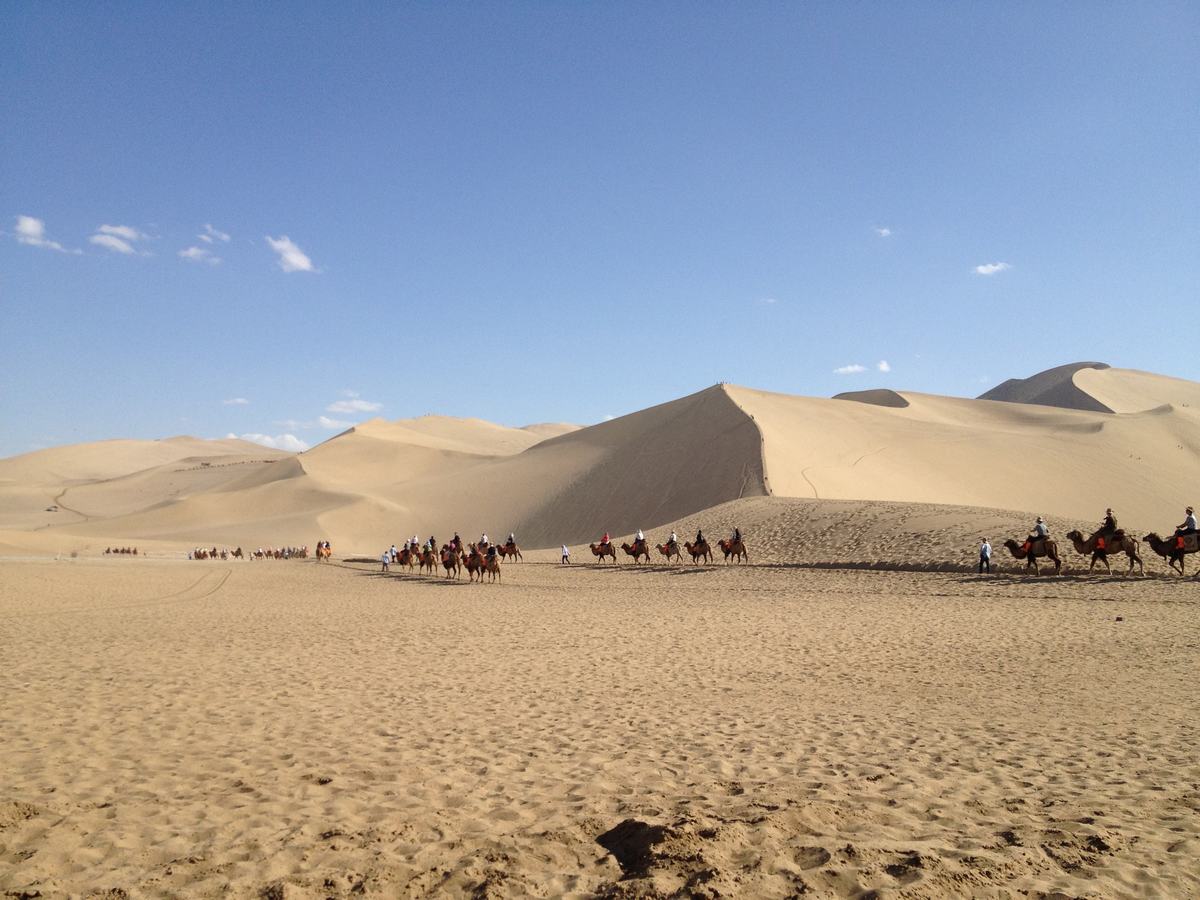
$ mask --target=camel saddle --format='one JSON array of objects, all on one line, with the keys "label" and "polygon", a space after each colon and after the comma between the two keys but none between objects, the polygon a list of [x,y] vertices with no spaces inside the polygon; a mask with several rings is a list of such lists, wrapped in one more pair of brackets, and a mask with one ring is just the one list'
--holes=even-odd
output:
[{"label": "camel saddle", "polygon": [[1176,549],[1180,549],[1186,552],[1197,552],[1200,548],[1200,535],[1194,533],[1175,537],[1175,541]]},{"label": "camel saddle", "polygon": [[1045,555],[1046,538],[1041,538],[1033,539],[1027,538],[1023,545],[1023,549],[1030,555],[1036,556]]}]

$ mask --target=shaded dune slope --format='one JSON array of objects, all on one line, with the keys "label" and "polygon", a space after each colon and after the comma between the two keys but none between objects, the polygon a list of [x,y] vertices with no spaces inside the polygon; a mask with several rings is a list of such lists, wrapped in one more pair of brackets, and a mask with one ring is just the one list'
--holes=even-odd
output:
[{"label": "shaded dune slope", "polygon": [[1097,412],[1114,412],[1095,397],[1079,388],[1074,381],[1074,375],[1082,370],[1108,369],[1108,364],[1094,362],[1080,362],[1053,368],[1023,379],[1019,378],[1009,379],[981,395],[976,399],[1050,406]]}]

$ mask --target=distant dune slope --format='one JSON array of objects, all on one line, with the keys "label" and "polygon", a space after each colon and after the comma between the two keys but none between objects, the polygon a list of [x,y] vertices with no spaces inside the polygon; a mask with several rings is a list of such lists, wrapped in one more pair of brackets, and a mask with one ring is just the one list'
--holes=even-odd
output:
[{"label": "distant dune slope", "polygon": [[[512,529],[526,548],[571,544],[681,521],[727,502],[765,496],[1015,510],[1025,519],[1042,512],[1057,521],[1096,522],[1110,504],[1124,524],[1164,531],[1181,519],[1183,506],[1197,501],[1194,473],[1200,458],[1200,384],[1145,373],[1088,365],[1054,369],[1021,396],[1087,398],[1108,411],[1069,409],[1038,403],[947,398],[908,392],[874,391],[833,399],[797,397],[723,385],[585,429],[541,425],[522,429],[434,415],[400,422],[370,421],[297,456],[235,442],[108,442],[0,461],[0,528],[12,534],[39,528],[51,530],[32,545],[62,547],[76,538],[88,547],[141,541],[266,546],[332,540],[340,552],[372,552],[412,535],[476,539],[482,530],[501,537]],[[52,496],[65,505],[55,514],[41,510]]]},{"label": "distant dune slope", "polygon": [[1073,376],[1082,370],[1101,370],[1109,368],[1107,364],[1095,362],[1080,362],[1052,368],[1025,379],[1017,378],[1009,379],[981,395],[977,399],[1041,405],[1098,412],[1113,412],[1110,408],[1078,387]]},{"label": "distant dune slope", "polygon": [[1195,470],[1200,443],[1200,409],[1155,410],[1122,416],[1021,404],[986,402],[904,393],[910,405],[901,409],[788,396],[730,387],[730,396],[753,417],[762,432],[767,483],[774,496],[921,502],[1037,511],[1098,521],[1106,505],[1145,523],[1180,515],[1196,483],[1188,474]]},{"label": "distant dune slope", "polygon": [[[0,460],[0,528],[33,529],[82,521],[86,517],[111,518],[190,493],[209,490],[244,476],[250,470],[292,455],[240,440],[207,440],[190,437],[176,437],[163,440],[113,440],[51,448]],[[47,507],[58,507],[53,513]]]},{"label": "distant dune slope", "polygon": [[1135,413],[1167,405],[1200,412],[1200,383],[1129,369],[1106,368],[1102,369],[1082,369],[1073,374],[1073,380],[1078,389],[1086,393],[1116,413]]}]

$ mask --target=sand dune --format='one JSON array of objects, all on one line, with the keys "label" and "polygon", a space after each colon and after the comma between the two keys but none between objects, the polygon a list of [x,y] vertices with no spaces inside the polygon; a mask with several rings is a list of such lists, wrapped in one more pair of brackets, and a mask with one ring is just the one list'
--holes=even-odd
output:
[{"label": "sand dune", "polygon": [[[19,531],[56,524],[57,547],[75,540],[84,551],[119,540],[241,545],[311,544],[324,536],[346,552],[370,552],[412,534],[517,534],[526,547],[548,547],[673,523],[729,501],[763,496],[952,506],[1018,511],[1022,521],[1037,514],[1094,524],[1108,505],[1135,529],[1164,530],[1178,522],[1183,505],[1200,499],[1183,495],[1200,449],[1200,384],[1093,364],[1075,364],[989,391],[1023,402],[960,399],[896,391],[857,392],[834,399],[804,398],[724,385],[588,428],[544,425],[521,429],[437,416],[394,422],[373,419],[297,456],[217,442],[130,442],[129,453],[110,442],[0,461],[0,525],[19,546]],[[51,515],[40,510],[57,496],[70,508]],[[1065,398],[1081,409],[1046,404]]]}]

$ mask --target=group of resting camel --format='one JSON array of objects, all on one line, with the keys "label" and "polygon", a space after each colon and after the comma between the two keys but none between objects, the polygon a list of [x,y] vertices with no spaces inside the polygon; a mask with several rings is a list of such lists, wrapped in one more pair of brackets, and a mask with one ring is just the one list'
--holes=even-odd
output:
[{"label": "group of resting camel", "polygon": [[[1101,529],[1086,538],[1078,529],[1065,534],[1077,553],[1091,557],[1089,572],[1100,562],[1110,574],[1108,555],[1125,553],[1128,563],[1126,574],[1130,574],[1136,564],[1140,574],[1144,574],[1144,566],[1139,551],[1139,542],[1121,529],[1108,533]],[[1164,538],[1153,532],[1141,538],[1156,554],[1167,560],[1170,567],[1183,576],[1185,556],[1200,550],[1200,543],[1196,534]],[[1026,559],[1026,570],[1032,568],[1035,574],[1041,574],[1037,559],[1046,557],[1055,564],[1055,574],[1060,573],[1062,565],[1057,542],[1050,537],[1020,541],[1009,539],[1004,544],[1016,560]]]},{"label": "group of resting camel", "polygon": [[520,549],[514,542],[501,544],[480,541],[463,548],[460,542],[452,544],[443,544],[439,550],[427,549],[406,544],[404,548],[390,555],[390,563],[407,567],[410,573],[415,569],[433,576],[440,563],[446,578],[460,578],[463,570],[467,571],[470,581],[483,582],[486,573],[490,583],[501,580],[500,560],[506,558],[523,559]]},{"label": "group of resting camel", "polygon": [[131,548],[127,547],[121,548],[106,548],[103,555],[138,555],[138,549],[135,547]]},{"label": "group of resting camel", "polygon": [[[718,547],[722,550],[726,564],[732,559],[739,563],[750,561],[744,539],[718,539]],[[693,564],[707,564],[713,562],[714,558],[708,541],[702,538],[695,543],[685,541],[682,545],[684,549],[691,557]],[[652,559],[647,539],[635,540],[632,545],[627,542],[621,543],[620,548],[637,563],[644,557],[648,564]],[[666,544],[655,544],[658,553],[669,562],[673,561],[684,562],[679,541],[670,539]],[[607,558],[611,558],[614,564],[619,564],[615,545],[611,542],[588,545],[599,563]]]}]

